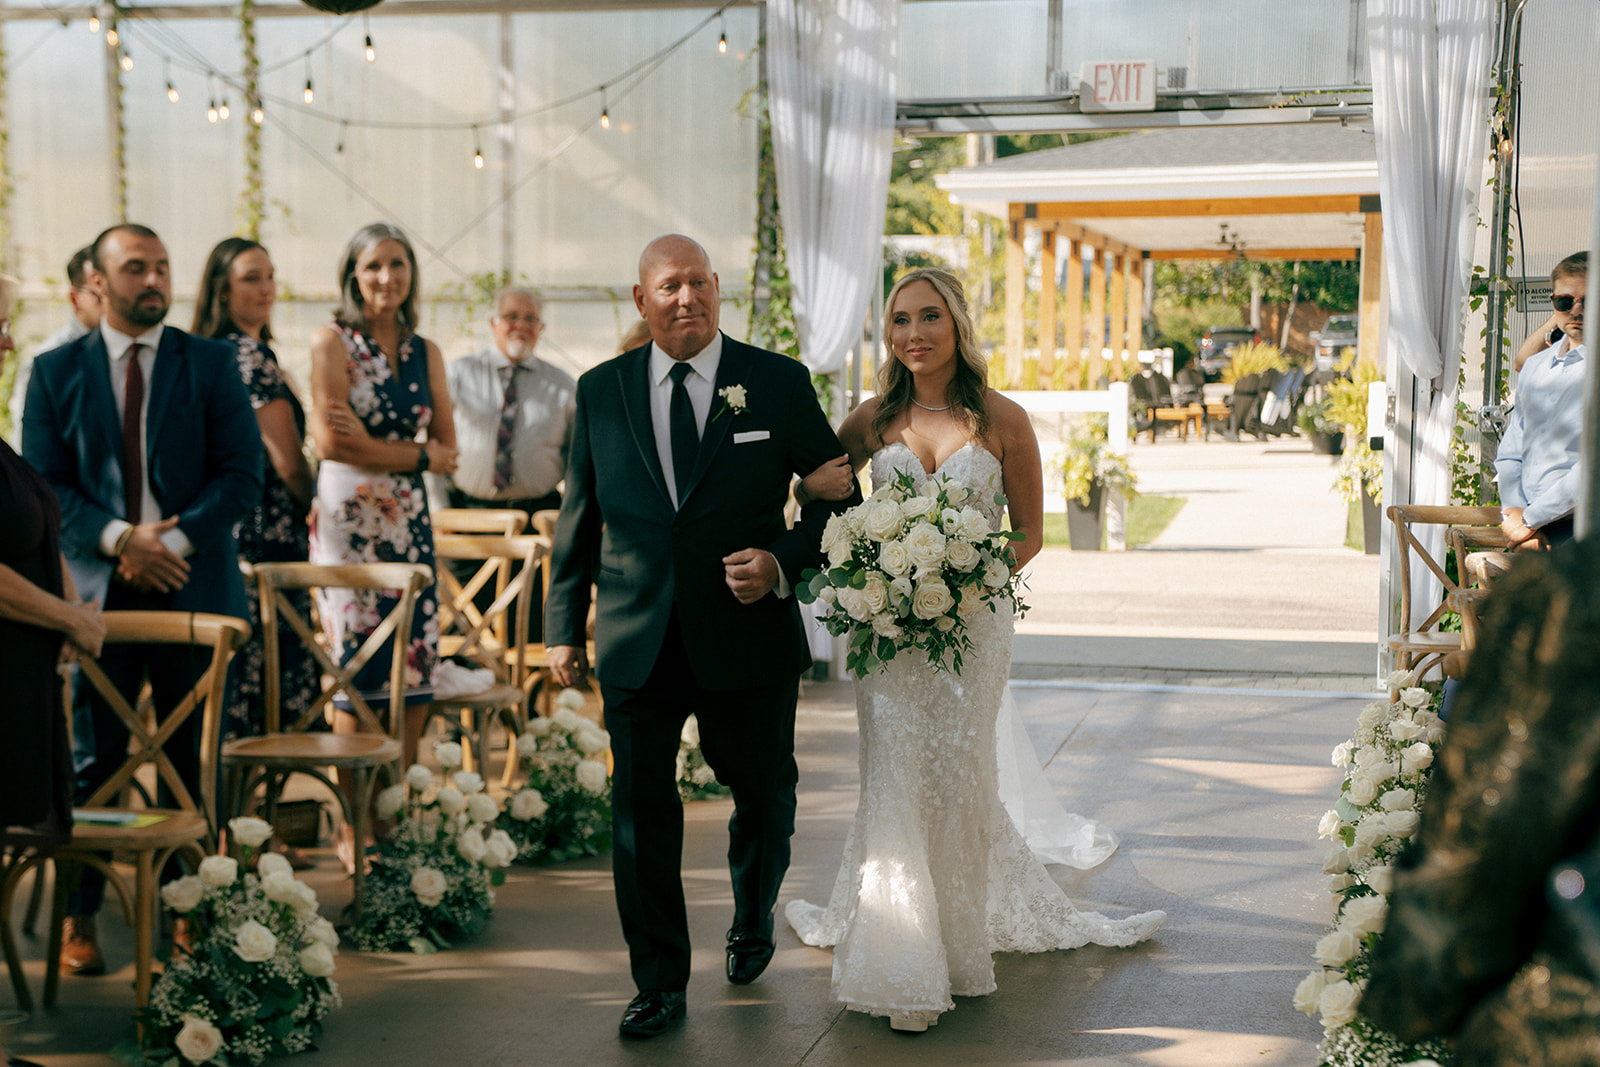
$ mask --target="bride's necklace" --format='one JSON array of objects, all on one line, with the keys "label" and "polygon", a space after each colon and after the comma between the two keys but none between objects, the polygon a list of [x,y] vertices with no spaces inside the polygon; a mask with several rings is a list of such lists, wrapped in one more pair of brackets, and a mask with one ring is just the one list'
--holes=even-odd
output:
[{"label": "bride's necklace", "polygon": [[922,403],[913,396],[910,401],[916,406],[928,411],[935,412],[949,411],[952,405],[947,405],[940,407],[931,406]]}]

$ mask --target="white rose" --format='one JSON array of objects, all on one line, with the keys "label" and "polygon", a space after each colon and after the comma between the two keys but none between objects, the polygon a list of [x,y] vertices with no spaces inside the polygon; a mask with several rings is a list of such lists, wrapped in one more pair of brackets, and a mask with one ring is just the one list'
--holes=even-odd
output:
[{"label": "white rose", "polygon": [[1333,838],[1344,824],[1336,811],[1328,810],[1321,818],[1318,825],[1318,833],[1320,838]]},{"label": "white rose", "polygon": [[1344,742],[1334,748],[1331,759],[1333,767],[1341,767],[1350,765],[1353,760],[1353,745],[1349,742]]},{"label": "white rose", "polygon": [[523,759],[531,759],[538,753],[538,737],[530,731],[520,735],[517,740],[516,749],[518,756]]},{"label": "white rose", "polygon": [[246,920],[236,930],[234,936],[234,952],[241,959],[247,962],[263,962],[271,959],[275,954],[277,946],[277,938],[267,927],[253,920]]},{"label": "white rose", "polygon": [[913,567],[918,569],[927,568],[937,568],[945,558],[947,539],[937,528],[926,521],[915,524],[905,535],[904,542]]},{"label": "white rose", "polygon": [[1409,708],[1422,708],[1430,702],[1431,695],[1427,690],[1415,686],[1402,689],[1399,694],[1400,702]]},{"label": "white rose", "polygon": [[1393,892],[1393,867],[1386,865],[1373,867],[1365,873],[1365,883],[1377,892],[1387,896]]},{"label": "white rose", "polygon": [[1390,836],[1390,831],[1385,817],[1379,813],[1369,813],[1356,824],[1353,839],[1354,844],[1362,846],[1376,846]]},{"label": "white rose", "polygon": [[937,630],[941,632],[948,632],[953,629],[957,624],[957,620],[946,615],[942,615],[934,619],[933,623]]},{"label": "white rose", "polygon": [[1391,715],[1391,706],[1384,702],[1373,702],[1366,705],[1359,714],[1357,720],[1357,725],[1369,729],[1375,727]]},{"label": "white rose", "polygon": [[831,514],[827,520],[820,543],[821,551],[831,554],[834,548],[842,543],[848,553],[850,535],[848,526],[844,519],[838,514]]},{"label": "white rose", "polygon": [[1357,1007],[1361,998],[1361,991],[1347,980],[1340,979],[1326,986],[1318,1002],[1324,1028],[1331,1030],[1347,1024],[1355,1017]]},{"label": "white rose", "polygon": [[297,881],[292,872],[287,874],[278,871],[261,879],[261,890],[271,902],[293,905],[298,899]]},{"label": "white rose", "polygon": [[588,720],[577,714],[575,709],[561,705],[552,717],[553,724],[560,727],[569,734],[588,724]]},{"label": "white rose", "polygon": [[206,885],[199,877],[190,875],[174,880],[161,888],[161,895],[163,902],[168,908],[181,913],[186,913],[194,909],[201,901]]},{"label": "white rose", "polygon": [[314,977],[328,977],[334,973],[335,963],[333,952],[327,945],[319,941],[315,941],[301,950],[298,955],[300,967],[308,975]]},{"label": "white rose", "polygon": [[827,605],[832,605],[837,600],[837,589],[831,586],[825,586],[818,594],[818,601]]},{"label": "white rose", "polygon": [[331,950],[336,950],[339,945],[339,935],[337,930],[331,922],[321,916],[317,915],[309,919],[306,925],[306,932],[312,939],[325,945]]},{"label": "white rose", "polygon": [[1403,744],[1414,741],[1424,736],[1426,732],[1425,726],[1408,717],[1401,717],[1389,723],[1388,728],[1390,736],[1396,741]]},{"label": "white rose", "polygon": [[1358,807],[1364,807],[1372,803],[1378,795],[1378,783],[1365,773],[1357,773],[1351,777],[1347,793],[1348,801]]},{"label": "white rose", "polygon": [[1381,895],[1367,894],[1346,901],[1340,914],[1338,925],[1359,936],[1382,931],[1388,907],[1388,900]]},{"label": "white rose", "polygon": [[487,868],[503,868],[509,866],[516,856],[516,849],[514,845],[508,846],[497,840],[486,841],[486,850],[483,863]]},{"label": "white rose", "polygon": [[958,605],[958,614],[962,616],[970,615],[985,609],[988,602],[982,590],[976,587],[966,587],[961,590]]},{"label": "white rose", "polygon": [[1318,1011],[1321,996],[1327,984],[1327,972],[1320,969],[1307,975],[1299,984],[1294,994],[1293,1003],[1294,1008],[1309,1016]]},{"label": "white rose", "polygon": [[1408,773],[1415,773],[1426,769],[1432,764],[1434,757],[1432,749],[1426,742],[1419,741],[1405,748],[1401,753],[1403,770]]},{"label": "white rose", "polygon": [[307,883],[297,880],[295,883],[296,899],[292,901],[290,906],[296,915],[303,918],[315,914],[319,905],[315,890]]},{"label": "white rose", "polygon": [[991,532],[989,520],[979,509],[967,507],[961,511],[958,531],[962,537],[977,541],[985,537]]},{"label": "white rose", "polygon": [[1420,820],[1419,814],[1414,811],[1392,811],[1383,818],[1390,835],[1403,840],[1410,837],[1417,831]]},{"label": "white rose", "polygon": [[998,589],[1005,585],[1011,576],[1010,568],[1001,559],[992,559],[985,567],[983,574],[983,583],[991,589]]},{"label": "white rose", "polygon": [[260,846],[272,836],[273,830],[272,826],[264,820],[255,817],[241,816],[229,820],[228,825],[231,837],[241,846],[254,849]]},{"label": "white rose", "polygon": [[1338,894],[1356,884],[1356,878],[1347,872],[1330,876],[1328,884],[1328,892],[1332,894]]},{"label": "white rose", "polygon": [[864,592],[853,588],[841,588],[838,594],[838,604],[850,618],[860,623],[868,623],[873,613]]},{"label": "white rose", "polygon": [[869,573],[861,592],[867,606],[873,615],[883,613],[888,607],[888,589],[882,573]]},{"label": "white rose", "polygon": [[871,622],[873,632],[879,636],[894,639],[901,637],[903,633],[902,627],[896,622],[894,617],[886,613],[873,616]]},{"label": "white rose", "polygon": [[701,744],[697,716],[691,713],[686,719],[680,734],[681,741],[693,747],[697,747]]},{"label": "white rose", "polygon": [[946,548],[946,559],[951,566],[962,572],[969,572],[975,568],[981,560],[980,553],[969,541],[956,539],[948,542]]},{"label": "white rose", "polygon": [[453,785],[463,793],[468,795],[481,792],[484,788],[483,778],[475,772],[458,771],[451,778]]},{"label": "white rose", "polygon": [[406,789],[404,785],[396,785],[384,789],[378,795],[375,805],[377,815],[381,819],[393,819],[403,808],[406,798]]},{"label": "white rose", "polygon": [[1408,788],[1388,790],[1379,799],[1379,804],[1382,809],[1389,812],[1410,811],[1415,810],[1415,792]]},{"label": "white rose", "polygon": [[465,796],[458,790],[450,786],[445,786],[439,790],[436,798],[440,809],[445,815],[454,816],[465,810],[467,802]]},{"label": "white rose", "polygon": [[582,753],[591,756],[605,751],[609,746],[610,739],[608,733],[596,727],[591,726],[576,732],[574,736],[575,742]]},{"label": "white rose", "polygon": [[1390,673],[1385,682],[1385,687],[1392,691],[1396,691],[1414,687],[1418,681],[1414,672],[1407,670],[1397,670]]},{"label": "white rose", "polygon": [[494,829],[486,839],[486,843],[491,846],[498,844],[511,850],[511,855],[515,855],[517,849],[514,841],[506,830],[500,829]]},{"label": "white rose", "polygon": [[825,550],[827,559],[830,567],[835,568],[841,567],[851,560],[853,553],[852,541],[847,537],[842,537],[829,548]]},{"label": "white rose", "polygon": [[896,578],[889,583],[888,590],[891,602],[898,614],[903,614],[908,611],[914,591],[914,587],[911,578],[902,576]]},{"label": "white rose", "polygon": [[537,818],[542,817],[549,807],[537,789],[523,789],[513,798],[510,809],[512,817],[521,821],[526,821]]},{"label": "white rose", "polygon": [[1329,851],[1325,857],[1322,870],[1324,874],[1330,875],[1343,873],[1349,870],[1350,862],[1348,850],[1341,847]]},{"label": "white rose", "polygon": [[457,850],[465,858],[471,862],[479,862],[486,856],[486,843],[480,830],[476,827],[472,827],[461,833],[457,841]]},{"label": "white rose", "polygon": [[221,856],[209,856],[201,862],[198,869],[198,876],[208,886],[221,888],[233,885],[237,881],[238,863],[233,858]]},{"label": "white rose", "polygon": [[1437,745],[1443,741],[1445,733],[1443,726],[1428,727],[1424,739],[1429,745]]},{"label": "white rose", "polygon": [[436,868],[422,865],[414,871],[410,882],[411,888],[421,904],[427,907],[437,906],[442,900],[447,888],[447,884],[444,874]]},{"label": "white rose", "polygon": [[478,823],[487,823],[493,821],[499,813],[499,808],[494,798],[482,792],[471,795],[468,799],[467,814],[472,821]]},{"label": "white rose", "polygon": [[912,612],[918,618],[926,620],[933,619],[945,614],[954,604],[954,600],[947,585],[943,581],[936,579],[929,579],[916,584],[912,600]]},{"label": "white rose", "polygon": [[263,879],[271,875],[279,873],[293,874],[293,867],[284,856],[273,852],[268,852],[261,855],[257,862],[257,875]]},{"label": "white rose", "polygon": [[1359,768],[1365,768],[1385,761],[1383,753],[1375,747],[1369,745],[1359,748],[1354,755],[1354,765]]},{"label": "white rose", "polygon": [[461,745],[456,742],[441,742],[435,744],[434,753],[441,766],[447,770],[460,766],[463,759],[463,753]]},{"label": "white rose", "polygon": [[587,697],[583,692],[575,688],[570,687],[560,690],[555,699],[555,703],[558,708],[574,712],[584,707],[587,702]]},{"label": "white rose", "polygon": [[971,492],[963,485],[953,481],[947,481],[945,488],[946,498],[953,504],[959,506],[969,498]]},{"label": "white rose", "polygon": [[897,537],[904,523],[904,516],[900,504],[891,500],[870,501],[862,506],[861,527],[863,533],[872,540],[880,542],[887,542]]},{"label": "white rose", "polygon": [[905,519],[912,519],[924,517],[933,511],[937,506],[937,501],[934,497],[920,494],[908,498],[900,504]]},{"label": "white rose", "polygon": [[608,774],[604,764],[590,760],[581,760],[575,770],[575,775],[578,785],[587,792],[593,795],[602,795],[606,790]]},{"label": "white rose", "polygon": [[899,540],[891,540],[883,543],[880,548],[877,561],[878,565],[885,573],[894,578],[905,576],[911,570],[911,559],[905,543]]},{"label": "white rose", "polygon": [[414,764],[407,771],[405,777],[406,784],[414,791],[420,793],[426,790],[432,785],[434,778],[433,772],[428,768],[420,764]]},{"label": "white rose", "polygon": [[1360,867],[1370,863],[1375,859],[1375,850],[1371,844],[1355,844],[1350,847],[1350,860],[1352,868]]},{"label": "white rose", "polygon": [[1318,940],[1313,951],[1313,957],[1327,968],[1339,968],[1358,953],[1361,947],[1359,938],[1348,930],[1337,928]]},{"label": "white rose", "polygon": [[223,1037],[220,1030],[210,1021],[193,1015],[184,1015],[182,1027],[174,1039],[175,1049],[192,1064],[204,1064],[215,1058],[222,1049]]},{"label": "white rose", "polygon": [[527,732],[536,738],[540,738],[549,734],[552,726],[552,721],[549,717],[538,716],[528,721]]}]

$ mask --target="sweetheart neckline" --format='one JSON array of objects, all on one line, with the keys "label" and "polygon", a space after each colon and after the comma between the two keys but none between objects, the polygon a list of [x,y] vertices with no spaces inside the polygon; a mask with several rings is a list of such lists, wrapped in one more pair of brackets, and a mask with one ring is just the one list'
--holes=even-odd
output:
[{"label": "sweetheart neckline", "polygon": [[915,461],[925,477],[931,478],[935,476],[957,456],[968,449],[975,449],[988,455],[998,463],[1002,462],[999,458],[973,441],[968,441],[948,456],[930,472],[919,456],[904,441],[896,441],[885,444],[875,455],[883,453],[897,446],[905,450]]}]

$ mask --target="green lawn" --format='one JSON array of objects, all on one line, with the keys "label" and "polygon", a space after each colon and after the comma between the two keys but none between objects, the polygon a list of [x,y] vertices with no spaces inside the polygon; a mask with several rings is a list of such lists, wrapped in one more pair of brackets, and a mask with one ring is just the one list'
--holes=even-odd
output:
[{"label": "green lawn", "polygon": [[[1160,535],[1185,504],[1186,498],[1179,496],[1141,494],[1131,498],[1127,510],[1126,540],[1129,548],[1149,544]],[[1047,546],[1054,545],[1064,546],[1069,544],[1066,515],[1062,513],[1047,513],[1044,517],[1044,541]]]}]

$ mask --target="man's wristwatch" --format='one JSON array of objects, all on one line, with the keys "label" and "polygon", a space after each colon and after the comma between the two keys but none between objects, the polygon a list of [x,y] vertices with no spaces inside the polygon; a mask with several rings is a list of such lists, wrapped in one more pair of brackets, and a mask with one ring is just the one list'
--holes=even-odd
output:
[{"label": "man's wristwatch", "polygon": [[430,457],[426,450],[425,444],[419,444],[419,452],[414,472],[419,473],[428,471],[430,466]]}]

